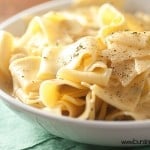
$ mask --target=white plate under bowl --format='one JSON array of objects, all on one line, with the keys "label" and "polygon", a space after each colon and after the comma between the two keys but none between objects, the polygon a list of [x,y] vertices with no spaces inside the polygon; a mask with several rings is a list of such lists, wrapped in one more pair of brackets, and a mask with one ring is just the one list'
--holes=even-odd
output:
[{"label": "white plate under bowl", "polygon": [[[83,121],[76,119],[64,117],[56,117],[35,108],[33,108],[22,103],[6,93],[2,90],[0,90],[0,99],[7,105],[15,112],[20,115],[29,120],[33,120],[37,122],[50,133],[60,137],[64,138],[83,143],[109,146],[127,146],[127,144],[123,145],[122,140],[129,140],[133,143],[128,143],[128,146],[134,145],[140,145],[140,140],[146,140],[150,143],[150,121],[125,121],[121,122],[121,121],[116,122],[110,121]],[[54,9],[59,9],[67,7],[71,4],[70,0],[57,0],[49,2],[37,6],[22,12],[15,16],[9,19],[0,25],[0,29],[6,30],[16,35],[21,35],[24,31],[26,26],[25,26],[22,18],[27,15],[40,14],[46,13],[48,11]],[[148,0],[127,0],[127,9],[132,10],[132,5],[134,10],[139,9],[144,10],[148,12],[149,11],[150,1]]]}]

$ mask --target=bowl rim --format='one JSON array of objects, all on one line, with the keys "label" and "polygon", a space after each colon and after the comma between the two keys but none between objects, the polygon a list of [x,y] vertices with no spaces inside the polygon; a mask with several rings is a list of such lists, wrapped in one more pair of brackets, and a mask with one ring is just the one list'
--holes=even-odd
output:
[{"label": "bowl rim", "polygon": [[[132,128],[130,129],[137,128],[145,128],[150,126],[150,120],[146,120],[128,121],[112,121],[94,120],[82,120],[80,119],[63,116],[55,116],[45,111],[41,111],[41,110],[28,105],[16,99],[12,96],[6,93],[4,90],[0,89],[0,99],[7,102],[7,103],[12,105],[19,109],[29,112],[35,115],[38,115],[47,119],[52,120],[50,119],[56,120],[61,122],[65,122],[72,123],[78,125],[94,126],[98,128],[109,128],[127,129]],[[58,0],[52,0],[52,1],[41,3],[43,4],[36,5],[30,8],[26,9],[7,19],[1,23],[0,24],[0,30],[5,30],[5,26],[6,27],[12,23],[13,23],[27,14],[35,14],[39,12],[40,11],[44,11],[44,10],[63,5],[68,5],[72,3],[72,0],[64,0],[66,1],[59,0],[59,3]]]}]

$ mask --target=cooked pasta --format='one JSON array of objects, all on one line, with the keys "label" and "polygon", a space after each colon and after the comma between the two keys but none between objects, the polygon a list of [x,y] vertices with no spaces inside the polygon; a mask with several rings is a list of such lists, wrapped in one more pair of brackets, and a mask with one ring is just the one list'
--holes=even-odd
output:
[{"label": "cooked pasta", "polygon": [[123,0],[115,1],[116,0],[102,1],[96,1],[76,0],[73,6],[65,10],[53,10],[40,16],[34,16],[29,23],[26,30],[23,35],[17,37],[6,31],[0,31],[0,79],[3,78],[0,82],[1,87],[4,86],[4,80],[8,84],[12,84],[12,95],[19,100],[26,104],[39,109],[53,115],[70,117],[85,120],[141,120],[150,119],[150,15],[143,12],[130,13],[123,10]]}]

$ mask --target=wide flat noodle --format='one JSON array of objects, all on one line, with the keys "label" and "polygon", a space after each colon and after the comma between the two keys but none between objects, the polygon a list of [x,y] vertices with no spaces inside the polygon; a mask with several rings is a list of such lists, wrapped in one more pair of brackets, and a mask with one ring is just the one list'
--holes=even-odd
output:
[{"label": "wide flat noodle", "polygon": [[100,51],[101,47],[101,46],[98,39],[94,37],[90,36],[88,36],[80,39],[76,42],[71,45],[70,45],[62,50],[59,55],[58,58],[58,66],[62,66],[61,67],[65,66],[70,69],[84,70],[84,68],[91,64],[97,59],[99,51]]},{"label": "wide flat noodle", "polygon": [[146,117],[146,118],[150,118],[150,74],[149,72],[147,79],[146,79],[144,87],[142,93],[141,98],[136,108],[135,113],[140,113]]},{"label": "wide flat noodle", "polygon": [[67,46],[53,46],[43,49],[41,62],[39,71],[37,75],[38,79],[44,80],[45,79],[50,79],[55,78],[55,76],[58,70],[63,67],[66,66],[66,68],[73,69],[83,70],[85,69],[94,62],[97,58],[98,53],[100,50],[100,45],[98,39],[88,36],[90,37],[86,37],[82,38],[76,42]]},{"label": "wide flat noodle", "polygon": [[100,61],[95,61],[94,63],[90,65],[86,68],[85,67],[85,71],[89,71],[93,72],[102,71],[102,72],[106,70],[107,69],[108,69],[106,64],[104,62]]},{"label": "wide flat noodle", "polygon": [[114,7],[110,4],[105,3],[107,4],[102,5],[99,10],[99,20],[101,28],[99,33],[98,36],[99,37],[103,39],[109,35],[113,33],[118,31],[122,31],[128,29],[125,19],[124,15]]},{"label": "wide flat noodle", "polygon": [[9,69],[9,61],[11,57],[14,47],[14,37],[9,33],[5,31],[0,31],[0,71],[5,77],[6,78],[10,80],[11,76],[10,78],[10,73],[8,67]]},{"label": "wide flat noodle", "polygon": [[148,69],[149,67],[149,62],[150,48],[149,43],[150,35],[147,31],[146,33],[142,32],[135,32],[127,31],[125,32],[119,32],[112,35],[107,38],[106,37],[106,41],[108,49],[102,51],[102,55],[109,58],[111,61],[111,66],[113,70],[113,74],[116,75],[119,80],[122,84],[123,86],[127,86],[137,75],[142,73]]},{"label": "wide flat noodle", "polygon": [[40,91],[40,98],[45,105],[52,108],[57,106],[59,101],[60,101],[63,95],[69,95],[74,97],[76,95],[79,97],[81,97],[85,95],[87,91],[88,90],[84,87],[80,85],[80,84],[65,80],[55,79],[53,80],[47,80],[41,83],[40,89],[39,93]]},{"label": "wide flat noodle", "polygon": [[143,21],[137,18],[136,15],[128,13],[125,13],[124,15],[127,23],[128,29],[131,31],[137,31],[138,32],[145,31],[145,29]]},{"label": "wide flat noodle", "polygon": [[[113,71],[112,74],[116,76],[123,86],[127,86],[139,73],[137,72],[136,67],[135,60],[124,60],[126,61],[116,62],[115,62],[111,64],[112,70]],[[146,69],[143,71],[141,71],[141,73],[145,71]]]},{"label": "wide flat noodle", "polygon": [[60,67],[58,64],[58,55],[62,48],[63,47],[51,46],[53,47],[48,47],[44,49],[43,50],[42,54],[41,61],[38,73],[37,74],[37,78],[40,80],[52,79],[55,78],[56,73]]},{"label": "wide flat noodle", "polygon": [[138,74],[140,74],[145,71],[149,69],[150,69],[150,56],[145,56],[147,57],[137,58],[135,60],[135,70],[136,70]]},{"label": "wide flat noodle", "polygon": [[150,48],[149,41],[150,43],[149,39],[150,41],[150,31],[144,32],[127,31],[119,31],[121,32],[117,32],[113,34],[106,38],[106,40],[108,47],[111,47],[111,44],[116,43],[130,47],[139,48],[139,49],[146,48]]},{"label": "wide flat noodle", "polygon": [[45,107],[41,101],[40,101],[39,97],[39,93],[37,92],[33,92],[25,93],[22,88],[18,88],[13,92],[13,96],[18,98],[19,100],[28,105],[36,107],[41,108]]},{"label": "wide flat noodle", "polygon": [[141,25],[144,29],[144,31],[150,31],[150,14],[147,14],[143,12],[136,12],[135,15],[136,16],[139,21],[140,19]]},{"label": "wide flat noodle", "polygon": [[50,12],[42,16],[42,20],[44,24],[45,28],[49,41],[52,45],[56,44],[60,44],[64,45],[69,44],[75,42],[75,41],[83,36],[86,36],[87,34],[86,28],[76,19],[74,19],[74,16],[65,15],[65,13],[61,12],[56,12],[50,11]]},{"label": "wide flat noodle", "polygon": [[75,82],[75,83],[88,82],[86,83],[96,84],[100,85],[105,86],[107,85],[111,75],[111,71],[112,73],[111,69],[107,69],[103,72],[99,73],[101,72],[92,72],[84,71],[84,72],[82,71],[74,70],[63,68],[61,68],[57,73],[57,78],[63,79]]},{"label": "wide flat noodle", "polygon": [[27,93],[31,91],[38,91],[41,80],[37,80],[36,76],[39,69],[40,62],[41,58],[38,56],[29,56],[27,57],[26,57],[14,60],[10,65],[9,68],[11,72],[12,78],[13,78],[14,90],[21,87],[23,90],[23,91]]},{"label": "wide flat noodle", "polygon": [[115,33],[107,38],[106,37],[107,49],[103,51],[102,52],[103,56],[107,57],[113,62],[121,61],[126,60],[128,60],[134,58],[138,58],[148,56],[150,56],[150,32],[133,32],[128,31],[124,32],[121,32]]},{"label": "wide flat noodle", "polygon": [[137,107],[135,111],[135,113],[139,113],[145,116],[146,119],[150,118],[150,92],[148,93],[146,94],[148,95],[146,95],[141,98],[141,102],[137,105]]},{"label": "wide flat noodle", "polygon": [[140,99],[144,85],[146,74],[147,73],[145,73],[136,77],[128,86],[124,87],[119,83],[119,81],[117,85],[115,80],[113,84],[111,79],[109,84],[107,88],[101,88],[100,86],[94,85],[91,88],[91,89],[95,94],[97,96],[107,103],[121,110],[128,111],[133,111],[136,107]]},{"label": "wide flat noodle", "polygon": [[47,33],[44,26],[42,19],[39,17],[37,16],[35,17],[31,20],[25,33],[16,43],[17,45],[16,44],[16,49],[20,52],[24,52],[28,54],[28,55],[32,55],[41,56],[42,52],[43,49],[49,45],[47,35]]}]

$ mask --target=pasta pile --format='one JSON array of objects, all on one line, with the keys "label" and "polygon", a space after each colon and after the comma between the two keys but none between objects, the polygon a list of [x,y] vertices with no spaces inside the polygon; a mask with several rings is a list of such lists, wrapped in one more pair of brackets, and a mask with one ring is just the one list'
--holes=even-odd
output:
[{"label": "pasta pile", "polygon": [[22,36],[17,37],[6,31],[0,31],[0,78],[13,85],[12,95],[26,104],[40,109],[54,115],[71,117],[86,120],[141,120],[150,118],[150,18],[149,14],[139,12],[134,14],[126,12],[120,8],[121,2],[119,6],[111,3],[97,4],[92,5],[87,1],[86,5],[78,5],[83,1],[79,1],[71,9],[56,11],[51,11],[41,16],[35,16],[31,19],[25,32]]}]

